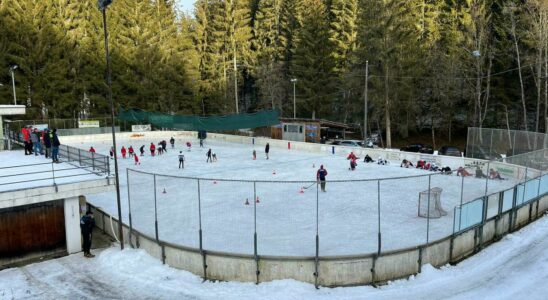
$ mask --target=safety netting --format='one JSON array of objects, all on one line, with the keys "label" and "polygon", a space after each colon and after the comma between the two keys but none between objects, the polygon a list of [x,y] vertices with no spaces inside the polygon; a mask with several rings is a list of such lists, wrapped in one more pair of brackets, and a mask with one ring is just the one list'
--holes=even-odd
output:
[{"label": "safety netting", "polygon": [[194,131],[220,131],[227,130],[248,129],[279,124],[280,110],[267,110],[251,113],[243,113],[226,115],[204,116],[194,116],[174,115],[156,112],[150,112],[138,109],[125,109],[121,108],[118,115],[119,120],[144,124],[151,124],[156,127],[185,130]]}]

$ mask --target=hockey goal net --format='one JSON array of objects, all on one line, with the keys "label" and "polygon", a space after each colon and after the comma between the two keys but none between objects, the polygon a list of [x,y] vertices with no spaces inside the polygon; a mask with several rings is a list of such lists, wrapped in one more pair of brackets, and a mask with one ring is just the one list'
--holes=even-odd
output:
[{"label": "hockey goal net", "polygon": [[429,190],[423,191],[419,193],[418,214],[419,217],[432,218],[439,218],[448,214],[442,207],[441,202],[441,195],[442,189],[438,187],[434,187]]}]

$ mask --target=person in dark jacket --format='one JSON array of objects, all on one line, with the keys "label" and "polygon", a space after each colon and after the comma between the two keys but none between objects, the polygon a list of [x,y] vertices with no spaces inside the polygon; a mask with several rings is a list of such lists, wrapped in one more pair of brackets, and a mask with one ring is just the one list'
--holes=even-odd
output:
[{"label": "person in dark jacket", "polygon": [[143,145],[139,148],[140,152],[140,156],[144,156],[145,150],[144,149],[145,145]]},{"label": "person in dark jacket", "polygon": [[173,137],[171,137],[170,142],[172,149],[174,148],[175,140]]},{"label": "person in dark jacket", "polygon": [[53,162],[58,163],[59,163],[58,155],[60,143],[59,139],[56,132],[57,132],[57,129],[55,127],[50,134],[50,137],[52,145],[52,158]]},{"label": "person in dark jacket", "polygon": [[45,157],[48,158],[50,157],[52,153],[52,149],[51,148],[52,146],[50,137],[50,133],[49,129],[46,129],[43,137],[44,143],[45,149],[46,147]]},{"label": "person in dark jacket", "polygon": [[85,215],[81,218],[80,223],[81,232],[83,240],[83,245],[82,245],[85,257],[90,258],[94,257],[96,255],[91,254],[90,250],[91,248],[92,236],[92,232],[94,225],[95,227],[95,222],[93,214],[93,212],[89,211],[87,211]]},{"label": "person in dark jacket", "polygon": [[179,169],[182,169],[180,168],[184,169],[184,164],[185,158],[183,154],[182,155],[182,151],[180,151],[178,158],[179,156]]},{"label": "person in dark jacket", "polygon": [[317,181],[320,183],[322,192],[326,192],[325,188],[326,184],[326,177],[328,174],[326,168],[325,170],[323,165],[321,165],[317,172]]},{"label": "person in dark jacket", "polygon": [[265,152],[267,161],[269,158],[269,151],[270,147],[268,142],[265,147]]},{"label": "person in dark jacket", "polygon": [[206,162],[213,162],[212,157],[212,151],[210,148],[206,154],[207,157]]}]

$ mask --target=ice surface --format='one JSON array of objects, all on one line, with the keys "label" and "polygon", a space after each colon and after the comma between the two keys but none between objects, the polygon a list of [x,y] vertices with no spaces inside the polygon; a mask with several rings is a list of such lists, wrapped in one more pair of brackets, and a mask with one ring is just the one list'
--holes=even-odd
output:
[{"label": "ice surface", "polygon": [[[380,194],[380,230],[382,234],[381,251],[400,249],[425,243],[427,236],[427,219],[418,217],[418,194],[430,187],[442,187],[441,202],[448,215],[438,219],[430,219],[428,238],[432,241],[450,235],[453,231],[453,208],[462,201],[467,202],[485,195],[487,182],[487,193],[504,190],[517,184],[514,180],[490,180],[458,177],[454,175],[428,175],[433,173],[421,170],[400,168],[398,161],[386,166],[359,162],[356,171],[349,171],[349,162],[341,155],[309,153],[271,147],[269,160],[265,159],[263,146],[246,145],[207,140],[204,148],[197,147],[197,141],[189,140],[195,145],[189,153],[186,148],[184,139],[177,139],[175,150],[168,145],[167,155],[150,157],[148,150],[151,140],[132,139],[119,141],[118,148],[132,146],[137,150],[143,144],[147,150],[139,165],[135,165],[133,159],[119,159],[123,219],[128,224],[128,209],[126,168],[158,174],[202,178],[199,182],[201,214],[198,209],[198,180],[156,175],[156,194],[154,188],[154,176],[130,172],[131,211],[134,228],[153,237],[155,233],[155,198],[160,239],[185,246],[198,247],[198,230],[202,224],[204,249],[236,253],[253,254],[253,235],[256,227],[259,255],[302,256],[314,255],[316,230],[320,236],[320,256],[372,253],[376,251],[379,227],[379,190]],[[88,201],[117,216],[115,192],[88,196]],[[329,172],[326,193],[318,192],[314,182],[317,170],[322,163]],[[91,145],[100,153],[108,155],[110,144],[104,142],[95,144],[81,143],[72,145],[87,150]],[[210,147],[217,154],[218,162],[206,164],[206,152]],[[186,158],[184,170],[178,169],[178,151],[182,151]],[[257,152],[257,160],[251,160],[254,148]],[[314,184],[302,193],[301,188]],[[316,206],[318,210],[318,223],[316,223]],[[378,184],[377,178],[386,178]],[[256,195],[260,203],[253,202]],[[256,208],[256,223],[253,215]],[[246,199],[251,205],[245,205]]]}]

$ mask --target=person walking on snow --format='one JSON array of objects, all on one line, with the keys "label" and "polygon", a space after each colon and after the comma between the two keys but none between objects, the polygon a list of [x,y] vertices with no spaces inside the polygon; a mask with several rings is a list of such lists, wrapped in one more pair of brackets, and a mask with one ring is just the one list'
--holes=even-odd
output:
[{"label": "person walking on snow", "polygon": [[144,149],[145,145],[143,145],[139,148],[140,152],[140,156],[144,156],[145,150]]},{"label": "person walking on snow", "polygon": [[326,192],[325,188],[326,184],[326,177],[328,174],[327,170],[326,169],[325,170],[323,165],[321,165],[317,172],[317,180],[320,184],[322,192]]},{"label": "person walking on snow", "polygon": [[179,169],[182,169],[180,168],[184,169],[184,164],[185,158],[183,154],[182,155],[182,151],[180,151],[178,158],[179,156]]},{"label": "person walking on snow", "polygon": [[127,151],[125,147],[123,145],[121,149],[122,158],[125,159],[126,157]]},{"label": "person walking on snow", "polygon": [[92,240],[92,232],[93,228],[95,225],[95,221],[93,216],[93,212],[89,211],[87,211],[85,215],[81,218],[80,223],[81,232],[83,240],[83,244],[82,247],[84,252],[84,256],[88,258],[91,258],[95,256],[90,252]]},{"label": "person walking on snow", "polygon": [[265,152],[267,161],[269,158],[269,151],[270,147],[268,142],[265,147]]},{"label": "person walking on snow", "polygon": [[151,142],[150,147],[151,156],[154,156],[155,154],[156,147],[153,142],[152,144]]},{"label": "person walking on snow", "polygon": [[175,140],[173,137],[171,137],[170,142],[172,149],[174,148]]},{"label": "person walking on snow", "polygon": [[206,154],[207,158],[206,162],[213,162],[212,157],[212,151],[210,148]]}]

